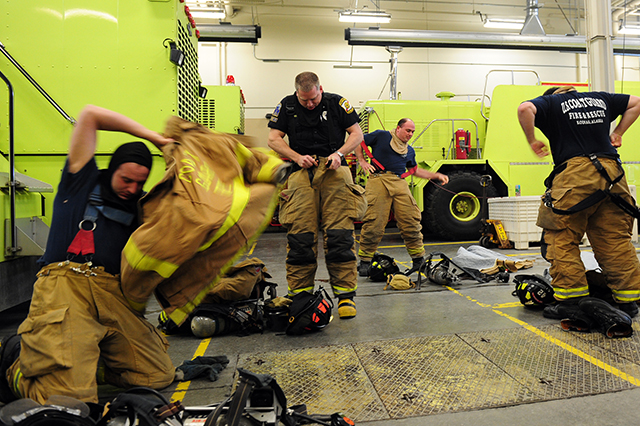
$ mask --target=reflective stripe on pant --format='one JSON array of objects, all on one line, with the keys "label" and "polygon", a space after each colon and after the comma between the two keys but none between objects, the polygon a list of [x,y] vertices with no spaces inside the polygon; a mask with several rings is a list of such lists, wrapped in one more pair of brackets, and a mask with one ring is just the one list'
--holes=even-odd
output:
[{"label": "reflective stripe on pant", "polygon": [[356,196],[350,189],[350,185],[354,185],[349,169],[343,166],[336,170],[325,168],[326,158],[318,158],[318,167],[300,170],[290,175],[286,188],[281,194],[280,222],[288,231],[287,259],[286,264],[289,294],[313,290],[317,263],[318,232],[323,231],[325,258],[334,295],[338,296],[355,292],[357,285],[354,227],[353,220],[357,217]]},{"label": "reflective stripe on pant", "polygon": [[[588,286],[585,275],[585,269],[581,259],[579,245],[585,232],[588,237],[596,259],[606,277],[615,299],[622,302],[636,301],[640,299],[640,263],[631,240],[633,218],[618,207],[607,197],[601,202],[582,211],[569,215],[556,215],[548,208],[541,204],[537,225],[544,228],[545,241],[548,245],[547,250],[547,259],[551,264],[550,273],[553,279],[552,284],[557,300],[564,300],[589,295]],[[566,169],[554,178],[551,194],[556,208],[566,210],[599,189],[606,187],[606,182],[597,171],[588,158],[578,157],[570,160]],[[620,173],[614,160],[600,159],[612,179]],[[613,192],[623,194],[628,201],[632,201],[625,178],[614,187]]]},{"label": "reflective stripe on pant", "polygon": [[397,225],[407,249],[408,254],[413,258],[424,257],[425,253],[423,240],[420,211],[409,189],[407,182],[394,174],[386,173],[378,175],[371,175],[366,185],[366,196],[368,204],[367,212],[363,221],[360,237],[360,247],[357,255],[364,261],[370,261],[376,251],[385,231],[390,212],[393,210]]},{"label": "reflective stripe on pant", "polygon": [[10,380],[18,377],[17,389],[23,397],[30,398],[42,404],[52,395],[70,396],[86,402],[98,402],[96,374],[99,358],[103,359],[106,365],[105,380],[110,384],[124,388],[142,386],[158,389],[168,386],[174,379],[175,369],[167,353],[168,343],[162,334],[141,315],[132,310],[121,293],[119,279],[100,268],[88,269],[86,265],[65,262],[47,265],[38,274],[28,317],[17,329],[22,338],[21,355],[8,371]]}]

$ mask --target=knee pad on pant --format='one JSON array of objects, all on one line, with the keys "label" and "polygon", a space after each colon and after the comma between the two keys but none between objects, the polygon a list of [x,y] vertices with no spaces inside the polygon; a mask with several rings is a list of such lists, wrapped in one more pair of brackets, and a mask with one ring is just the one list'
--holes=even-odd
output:
[{"label": "knee pad on pant", "polygon": [[353,250],[354,242],[353,231],[346,229],[331,229],[326,231],[328,251],[326,258],[327,263],[336,263],[352,261],[356,260],[355,254]]},{"label": "knee pad on pant", "polygon": [[287,238],[289,246],[289,251],[287,257],[286,263],[293,265],[305,265],[317,262],[316,261],[316,257],[313,249],[314,241],[314,233],[301,233],[299,234],[288,234]]}]

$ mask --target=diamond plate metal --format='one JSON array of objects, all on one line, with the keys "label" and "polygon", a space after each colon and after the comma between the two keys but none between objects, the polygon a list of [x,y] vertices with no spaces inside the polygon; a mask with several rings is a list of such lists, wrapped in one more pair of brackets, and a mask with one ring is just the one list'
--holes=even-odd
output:
[{"label": "diamond plate metal", "polygon": [[353,348],[349,345],[323,347],[256,354],[240,355],[238,366],[256,373],[272,375],[284,391],[289,405],[306,404],[309,414],[328,414],[339,412],[359,422],[366,421],[390,419],[359,361]]}]

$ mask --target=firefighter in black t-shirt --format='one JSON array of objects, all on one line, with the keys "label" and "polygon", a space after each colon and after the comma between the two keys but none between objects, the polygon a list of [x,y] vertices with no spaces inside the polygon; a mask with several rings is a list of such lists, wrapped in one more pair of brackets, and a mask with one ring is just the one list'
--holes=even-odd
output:
[{"label": "firefighter in black t-shirt", "polygon": [[[579,244],[586,233],[618,307],[633,317],[638,311],[636,301],[640,299],[640,264],[630,237],[634,217],[622,211],[607,194],[599,198],[593,195],[611,186],[611,193],[618,194],[628,202],[633,203],[617,151],[621,144],[621,137],[640,114],[640,97],[600,92],[578,93],[572,85],[548,89],[544,95],[521,104],[518,109],[519,120],[532,150],[540,157],[548,156],[550,148],[556,168],[545,183],[548,187],[539,210],[537,225],[543,228],[543,254],[551,264],[550,271],[556,300],[562,303],[574,303],[589,295],[589,289],[580,255]],[[544,315],[548,317],[563,316],[559,305],[545,307]],[[539,128],[549,140],[549,147],[536,138],[534,127]],[[596,168],[600,164],[612,182],[619,180],[612,186],[605,175]],[[617,117],[621,117],[615,129],[610,133],[611,124]]]}]

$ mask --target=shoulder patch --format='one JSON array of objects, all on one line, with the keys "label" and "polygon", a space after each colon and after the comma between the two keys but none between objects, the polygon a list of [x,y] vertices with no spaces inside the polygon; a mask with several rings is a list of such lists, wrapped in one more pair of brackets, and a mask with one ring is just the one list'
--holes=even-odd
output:
[{"label": "shoulder patch", "polygon": [[344,109],[347,114],[354,112],[354,110],[352,106],[350,105],[349,101],[345,98],[341,98],[339,102],[339,105]]},{"label": "shoulder patch", "polygon": [[282,104],[280,102],[275,108],[273,113],[272,114],[270,121],[275,122],[279,121],[278,120],[279,112],[280,114]]}]

